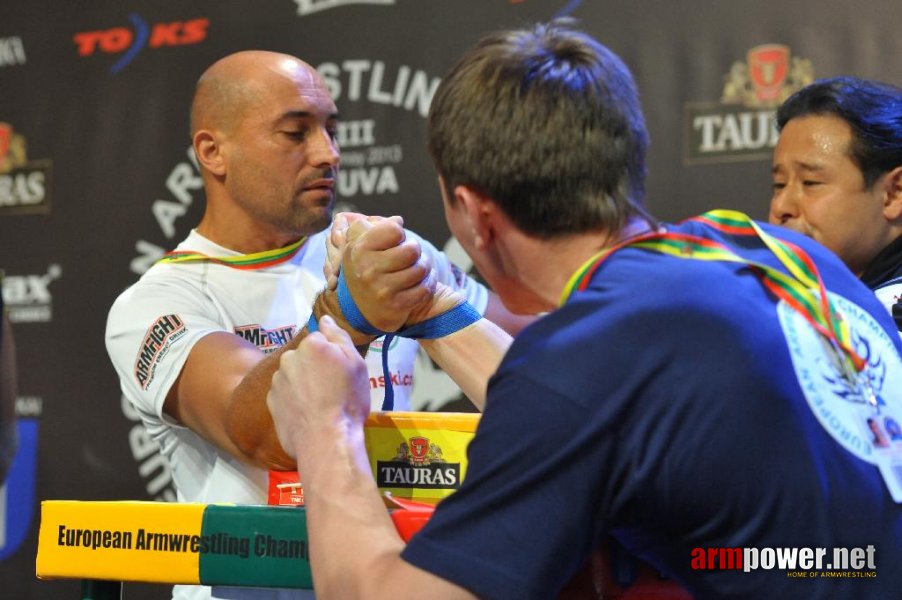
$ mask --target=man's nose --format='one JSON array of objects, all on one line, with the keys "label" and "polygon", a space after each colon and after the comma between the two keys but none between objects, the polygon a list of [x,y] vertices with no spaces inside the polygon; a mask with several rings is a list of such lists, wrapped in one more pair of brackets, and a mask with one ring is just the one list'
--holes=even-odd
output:
[{"label": "man's nose", "polygon": [[792,185],[787,184],[779,188],[775,188],[771,201],[769,215],[769,219],[772,224],[784,224],[788,221],[798,216],[798,208],[797,195]]},{"label": "man's nose", "polygon": [[336,167],[340,162],[341,157],[337,142],[327,129],[320,129],[311,144],[311,161],[318,167]]}]

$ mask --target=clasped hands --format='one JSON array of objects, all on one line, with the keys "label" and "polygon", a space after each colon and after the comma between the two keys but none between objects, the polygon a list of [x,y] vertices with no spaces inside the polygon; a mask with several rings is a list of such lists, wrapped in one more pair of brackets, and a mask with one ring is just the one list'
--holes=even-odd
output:
[{"label": "clasped hands", "polygon": [[[449,310],[464,301],[462,297],[437,281],[428,254],[424,253],[415,237],[406,235],[401,217],[370,217],[354,213],[337,213],[327,243],[327,260],[324,266],[324,274],[327,280],[327,294],[337,289],[339,273],[343,274],[347,289],[362,315],[370,325],[382,332],[394,332]],[[331,314],[356,340],[364,339],[354,328],[341,320],[349,315]]]},{"label": "clasped hands", "polygon": [[323,269],[328,285],[318,301],[319,331],[309,334],[296,349],[282,353],[279,369],[274,375],[267,401],[281,445],[289,455],[295,456],[300,443],[309,441],[311,433],[340,421],[358,428],[369,413],[370,398],[366,365],[355,347],[367,344],[375,338],[352,328],[339,308],[336,291],[341,273],[352,298],[366,321],[380,331],[394,332],[448,311],[464,301],[460,295],[437,281],[428,255],[423,252],[416,238],[406,235],[401,217],[369,217],[354,213],[337,213],[327,243],[327,259]]}]

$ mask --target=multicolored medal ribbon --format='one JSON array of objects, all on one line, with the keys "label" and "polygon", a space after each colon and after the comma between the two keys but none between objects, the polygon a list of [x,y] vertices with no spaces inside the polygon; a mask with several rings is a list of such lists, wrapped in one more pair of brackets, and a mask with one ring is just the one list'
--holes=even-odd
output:
[{"label": "multicolored medal ribbon", "polygon": [[243,270],[253,270],[272,266],[288,260],[293,257],[308,239],[304,237],[298,241],[281,248],[249,254],[216,257],[189,250],[177,250],[169,252],[160,259],[156,263],[169,264],[179,264],[209,262]]},{"label": "multicolored medal ribbon", "polygon": [[613,253],[626,247],[641,248],[680,258],[738,263],[747,266],[773,294],[797,311],[822,335],[826,338],[852,373],[861,373],[866,363],[854,350],[849,327],[831,301],[815,264],[800,247],[767,234],[748,216],[738,211],[714,210],[689,220],[702,223],[725,234],[740,237],[756,237],[765,244],[787,270],[788,274],[764,264],[743,258],[727,246],[711,239],[675,232],[653,232],[633,238],[597,254],[584,263],[571,277],[561,294],[560,305],[564,304],[574,292],[585,289],[599,266]]}]

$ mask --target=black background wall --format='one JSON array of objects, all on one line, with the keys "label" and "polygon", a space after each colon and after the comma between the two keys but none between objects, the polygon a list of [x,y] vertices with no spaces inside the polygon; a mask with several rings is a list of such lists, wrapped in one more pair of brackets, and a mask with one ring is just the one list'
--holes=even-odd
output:
[{"label": "black background wall", "polygon": [[[485,32],[567,14],[575,17],[628,63],[638,80],[652,138],[648,204],[659,217],[674,221],[714,207],[732,207],[765,219],[770,190],[771,111],[786,94],[815,78],[848,73],[902,84],[902,36],[897,35],[902,9],[898,0],[733,0],[726,2],[695,0],[271,0],[152,0],[69,2],[46,0],[10,0],[0,4],[0,266],[6,273],[2,294],[10,307],[19,349],[20,393],[17,406],[21,444],[10,479],[0,495],[0,594],[4,598],[75,598],[76,582],[40,582],[33,577],[39,504],[42,499],[172,499],[169,472],[123,402],[102,342],[106,313],[114,297],[199,221],[204,201],[198,173],[189,156],[188,109],[195,79],[213,61],[233,51],[254,48],[289,52],[317,66],[329,82],[343,118],[340,196],[346,206],[367,213],[404,215],[410,227],[460,257],[444,223],[433,171],[424,150],[425,114],[435,85],[455,57]],[[455,388],[424,359],[417,373],[416,403],[424,409],[441,409],[458,396]],[[164,598],[165,587],[128,586],[128,598]]]}]

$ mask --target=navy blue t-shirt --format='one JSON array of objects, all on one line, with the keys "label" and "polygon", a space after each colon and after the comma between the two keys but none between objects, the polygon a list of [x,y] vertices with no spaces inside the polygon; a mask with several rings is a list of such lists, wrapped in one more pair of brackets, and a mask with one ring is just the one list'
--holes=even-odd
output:
[{"label": "navy blue t-shirt", "polygon": [[[489,385],[486,409],[468,452],[468,475],[461,489],[441,504],[431,520],[402,553],[405,560],[464,587],[484,598],[552,598],[608,534],[701,598],[888,598],[902,595],[902,506],[894,503],[875,465],[854,453],[868,453],[862,428],[841,423],[844,412],[829,409],[837,384],[818,349],[819,340],[787,305],[780,304],[748,267],[734,263],[691,260],[628,247],[611,255],[595,273],[588,288],[519,334]],[[711,548],[825,548],[831,561],[834,548],[869,548],[875,563],[868,578],[793,577],[787,569],[693,569],[693,553]],[[765,229],[804,248],[815,260],[827,286],[856,319],[856,339],[871,362],[897,367],[902,344],[889,316],[870,291],[831,254],[809,239],[769,226]],[[874,385],[880,400],[900,408],[900,391],[888,388],[900,375],[884,370]],[[773,255],[753,240],[740,240],[746,257],[778,267]],[[688,222],[669,229],[734,242],[698,222]]]}]

